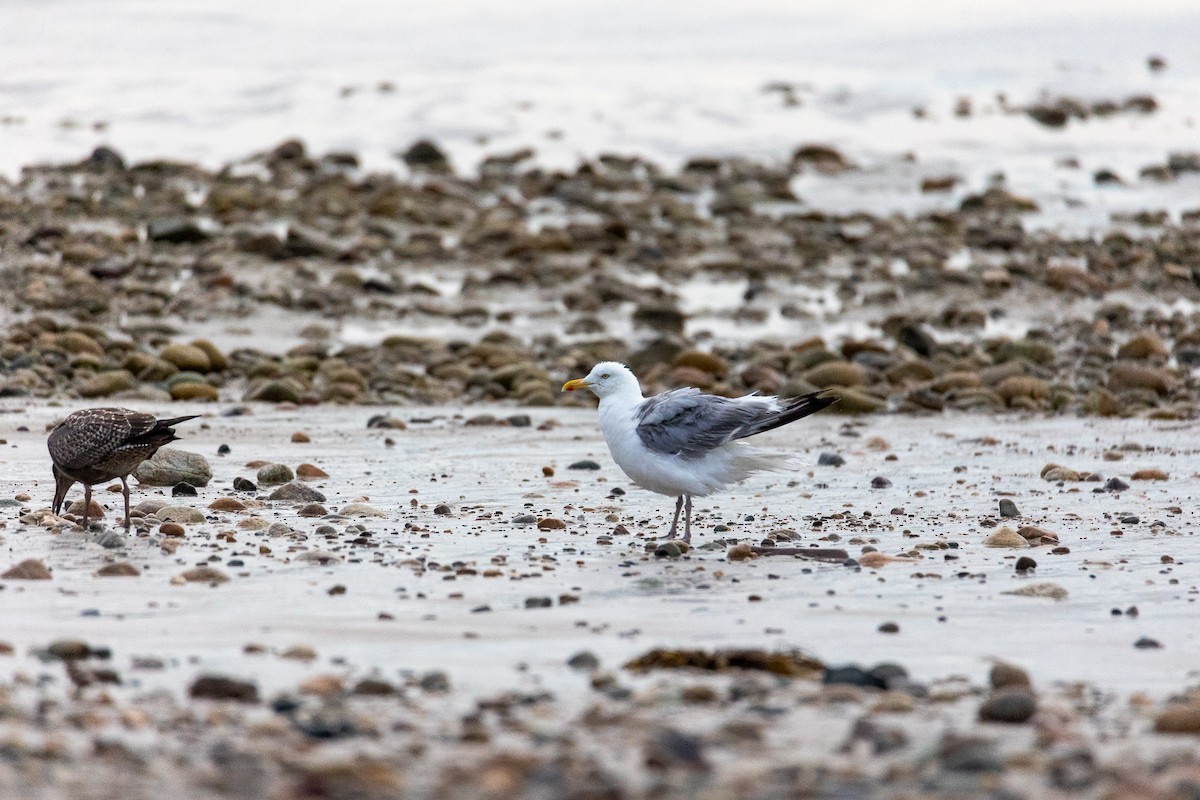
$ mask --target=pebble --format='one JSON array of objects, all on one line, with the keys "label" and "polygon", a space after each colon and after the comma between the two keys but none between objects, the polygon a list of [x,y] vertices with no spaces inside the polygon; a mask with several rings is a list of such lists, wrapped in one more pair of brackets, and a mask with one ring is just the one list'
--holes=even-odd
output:
[{"label": "pebble", "polygon": [[356,517],[368,517],[385,518],[387,515],[384,511],[364,503],[350,503],[343,506],[339,509],[341,514],[345,516]]},{"label": "pebble", "polygon": [[601,468],[600,464],[594,461],[585,459],[570,464],[567,468],[571,470],[598,470]]},{"label": "pebble", "polygon": [[588,672],[594,672],[600,668],[600,661],[598,657],[590,651],[580,651],[569,658],[566,663],[571,668],[579,671]]},{"label": "pebble", "polygon": [[152,486],[174,486],[181,483],[187,483],[194,487],[204,487],[211,481],[213,473],[210,464],[204,456],[172,447],[161,447],[154,456],[138,465],[133,474],[139,482]]},{"label": "pebble", "polygon": [[833,685],[840,684],[870,688],[887,689],[886,681],[881,677],[854,665],[850,665],[841,667],[827,668],[821,681],[826,685]]},{"label": "pebble", "polygon": [[431,693],[445,693],[450,691],[451,686],[449,678],[444,671],[430,671],[421,676],[418,683],[419,687],[424,691]]},{"label": "pebble", "polygon": [[242,477],[235,477],[232,483],[232,487],[235,491],[246,492],[256,492],[258,487],[254,482]]},{"label": "pebble", "polygon": [[877,476],[872,479],[870,484],[872,489],[879,489],[891,487],[892,483],[889,479],[883,476]]},{"label": "pebble", "polygon": [[211,361],[207,353],[201,348],[191,345],[174,343],[168,345],[160,351],[159,356],[163,360],[172,364],[181,370],[187,370],[202,373],[208,372],[212,366]]},{"label": "pebble", "polygon": [[1113,477],[1106,482],[1104,486],[1104,490],[1111,492],[1119,492],[1127,490],[1130,486],[1119,478]]},{"label": "pebble", "polygon": [[291,380],[268,380],[257,383],[245,393],[244,399],[248,401],[255,401],[281,403],[300,403],[302,398],[301,387]]},{"label": "pebble", "polygon": [[743,561],[755,558],[755,554],[751,545],[746,543],[739,543],[731,547],[727,552],[727,560],[732,562],[739,561]]},{"label": "pebble", "polygon": [[256,477],[259,484],[264,486],[284,484],[294,480],[295,476],[291,468],[284,464],[272,463],[258,469]]},{"label": "pebble", "polygon": [[277,487],[268,497],[269,500],[299,503],[326,503],[326,496],[318,490],[294,480]]},{"label": "pebble", "polygon": [[94,574],[98,577],[137,577],[141,575],[141,571],[135,566],[128,562],[116,562],[111,564],[107,564],[99,568]]},{"label": "pebble", "polygon": [[999,500],[999,512],[1001,517],[1009,518],[1013,518],[1021,516],[1015,502],[1007,498],[1003,498]]},{"label": "pebble", "polygon": [[196,487],[185,481],[174,485],[172,488],[172,496],[197,496],[197,491]]},{"label": "pebble", "polygon": [[1025,548],[1029,546],[1029,542],[1025,537],[1008,527],[1001,527],[986,537],[983,542],[985,546],[997,548]]},{"label": "pebble", "polygon": [[1137,649],[1160,649],[1164,646],[1159,641],[1148,637],[1142,637],[1135,641],[1134,646]]},{"label": "pebble", "polygon": [[317,479],[328,478],[329,474],[319,467],[308,463],[300,463],[295,470],[296,477],[305,480],[313,480]]},{"label": "pebble", "polygon": [[1164,481],[1169,479],[1169,474],[1160,469],[1150,468],[1145,469],[1140,469],[1131,474],[1131,479],[1137,481]]},{"label": "pebble", "polygon": [[166,522],[159,526],[159,532],[168,537],[181,537],[185,535],[185,530],[183,526],[175,522]]},{"label": "pebble", "polygon": [[48,580],[53,577],[42,561],[37,559],[26,559],[0,574],[0,579],[13,580]]},{"label": "pebble", "polygon": [[542,518],[537,521],[537,527],[541,530],[559,530],[566,529],[567,527],[566,523],[559,519],[551,517]]},{"label": "pebble", "polygon": [[246,504],[236,499],[227,497],[219,497],[209,504],[208,508],[213,511],[232,512],[238,512],[246,510]]},{"label": "pebble", "polygon": [[673,559],[681,557],[685,551],[682,543],[672,540],[660,544],[654,547],[653,553],[656,558],[669,558]]},{"label": "pebble", "polygon": [[877,629],[879,633],[891,634],[895,634],[899,633],[900,629],[899,625],[894,622],[884,622],[879,625]]},{"label": "pebble", "polygon": [[1015,571],[1019,573],[1024,573],[1036,569],[1037,565],[1035,560],[1027,556],[1023,556],[1018,558],[1015,565]]},{"label": "pebble", "polygon": [[1037,710],[1036,700],[1032,692],[1025,688],[1010,687],[995,692],[982,703],[978,712],[978,718],[985,722],[1000,722],[1010,724],[1021,724],[1027,722]]},{"label": "pebble", "polygon": [[155,513],[159,520],[166,522],[174,522],[186,524],[199,523],[204,523],[206,519],[202,511],[190,506],[176,505],[161,507]]},{"label": "pebble", "polygon": [[846,463],[844,458],[840,454],[828,452],[824,452],[819,455],[817,462],[818,466],[827,466],[838,467],[842,466]]},{"label": "pebble", "polygon": [[258,690],[254,683],[234,679],[222,676],[208,675],[203,675],[196,678],[189,687],[188,694],[191,698],[224,701],[232,701],[251,704],[259,702]]},{"label": "pebble", "polygon": [[371,429],[406,430],[408,424],[397,418],[384,415],[375,415],[368,420],[367,427]]},{"label": "pebble", "polygon": [[216,568],[204,566],[194,568],[179,574],[175,580],[182,583],[197,583],[220,584],[229,582],[229,576]]},{"label": "pebble", "polygon": [[310,443],[311,439],[308,433],[301,431],[297,431],[291,434],[290,441],[293,443]]},{"label": "pebble", "polygon": [[1190,704],[1176,703],[1168,706],[1157,715],[1154,722],[1154,732],[1164,734],[1183,734],[1200,735],[1200,705],[1194,703]]},{"label": "pebble", "polygon": [[1031,680],[1026,670],[1012,663],[1001,661],[996,661],[989,672],[989,683],[992,689],[997,690],[1012,686],[1025,687],[1033,686]]},{"label": "pebble", "polygon": [[1014,590],[1002,592],[1001,594],[1025,597],[1046,598],[1057,600],[1065,600],[1068,595],[1068,590],[1058,584],[1050,582],[1041,582],[1039,583],[1031,583]]}]

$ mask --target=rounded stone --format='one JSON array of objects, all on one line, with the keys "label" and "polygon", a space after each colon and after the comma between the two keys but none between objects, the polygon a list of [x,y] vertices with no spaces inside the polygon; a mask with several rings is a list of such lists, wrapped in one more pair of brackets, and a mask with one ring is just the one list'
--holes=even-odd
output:
[{"label": "rounded stone", "polygon": [[1011,687],[994,693],[981,704],[978,714],[980,721],[1013,724],[1021,724],[1027,722],[1037,710],[1036,700],[1032,692],[1024,688]]},{"label": "rounded stone", "polygon": [[208,355],[203,349],[192,345],[173,343],[164,347],[159,354],[161,358],[182,370],[189,370],[204,373],[210,371],[212,365]]},{"label": "rounded stone", "polygon": [[173,400],[215,402],[219,400],[219,394],[216,388],[207,383],[187,382],[176,382],[170,386],[170,394]]},{"label": "rounded stone", "polygon": [[104,397],[132,389],[136,383],[133,376],[128,370],[118,369],[99,373],[87,379],[80,385],[79,390],[80,395],[85,398]]},{"label": "rounded stone", "polygon": [[175,448],[161,447],[154,456],[138,465],[133,474],[141,483],[153,486],[173,486],[183,481],[196,487],[206,486],[212,478],[212,469],[204,456]]},{"label": "rounded stone", "polygon": [[166,506],[159,509],[156,513],[158,519],[165,522],[190,523],[201,523],[205,522],[205,515],[199,510],[190,506],[177,505],[175,506]]},{"label": "rounded stone", "polygon": [[287,483],[295,478],[294,474],[291,468],[286,465],[277,463],[273,464],[269,464],[259,469],[257,473],[257,480],[260,485],[277,485]]}]

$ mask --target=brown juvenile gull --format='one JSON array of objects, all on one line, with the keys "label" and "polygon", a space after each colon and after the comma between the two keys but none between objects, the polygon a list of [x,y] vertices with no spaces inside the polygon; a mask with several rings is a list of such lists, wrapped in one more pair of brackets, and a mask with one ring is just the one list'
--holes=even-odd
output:
[{"label": "brown juvenile gull", "polygon": [[615,462],[634,483],[650,491],[677,497],[674,517],[667,539],[675,538],[681,510],[686,509],[684,541],[690,541],[690,524],[693,496],[704,496],[741,481],[758,470],[788,470],[800,466],[792,456],[749,447],[738,440],[785,425],[810,415],[838,401],[836,396],[823,391],[788,399],[754,395],[729,398],[705,394],[694,388],[681,388],[644,399],[637,379],[624,364],[602,361],[584,378],[566,382],[563,391],[587,388],[599,397],[600,427]]},{"label": "brown juvenile gull", "polygon": [[127,409],[106,407],[79,410],[69,415],[50,432],[47,443],[56,485],[52,509],[56,515],[60,512],[68,490],[76,481],[84,484],[84,508],[82,525],[86,530],[91,499],[92,485],[117,478],[122,481],[125,511],[124,528],[130,528],[130,493],[127,478],[139,464],[153,456],[161,446],[178,439],[172,426],[199,416],[195,415],[159,420],[152,415]]}]

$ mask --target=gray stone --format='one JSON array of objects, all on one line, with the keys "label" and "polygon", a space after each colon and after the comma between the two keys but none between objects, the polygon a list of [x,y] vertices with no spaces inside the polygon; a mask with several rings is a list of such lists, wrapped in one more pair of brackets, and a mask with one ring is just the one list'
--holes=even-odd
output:
[{"label": "gray stone", "polygon": [[[259,469],[257,473],[257,480],[260,485],[278,485],[287,483],[294,480],[294,474],[289,466],[282,464],[269,464]],[[324,501],[323,496],[317,501]]]},{"label": "gray stone", "polygon": [[267,499],[274,501],[303,502],[308,503],[326,501],[326,496],[317,490],[298,482],[292,481],[278,487]]},{"label": "gray stone", "polygon": [[244,398],[248,401],[281,402],[299,403],[301,399],[301,388],[293,381],[286,379],[265,381],[256,385],[248,391]]},{"label": "gray stone", "polygon": [[142,483],[153,486],[174,486],[182,482],[198,487],[206,486],[212,477],[212,470],[205,456],[174,448],[163,447],[150,459],[141,463],[134,472],[134,476]]},{"label": "gray stone", "polygon": [[1007,498],[1003,498],[999,500],[999,512],[1001,517],[1010,518],[1020,517],[1020,513],[1014,501]]}]

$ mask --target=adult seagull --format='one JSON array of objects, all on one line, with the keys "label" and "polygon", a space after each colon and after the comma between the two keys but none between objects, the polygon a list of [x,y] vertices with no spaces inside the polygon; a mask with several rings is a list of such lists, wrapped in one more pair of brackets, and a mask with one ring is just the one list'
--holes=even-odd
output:
[{"label": "adult seagull", "polygon": [[625,365],[615,362],[598,363],[585,378],[566,381],[562,391],[589,389],[599,398],[599,424],[614,461],[634,483],[653,492],[678,497],[668,539],[675,538],[681,511],[686,510],[683,541],[690,542],[690,525],[693,496],[704,496],[743,480],[758,470],[787,470],[799,467],[793,456],[751,448],[738,440],[794,422],[833,404],[838,398],[823,391],[785,400],[757,395],[729,398],[705,394],[694,388],[683,388],[644,398],[637,378]]}]

